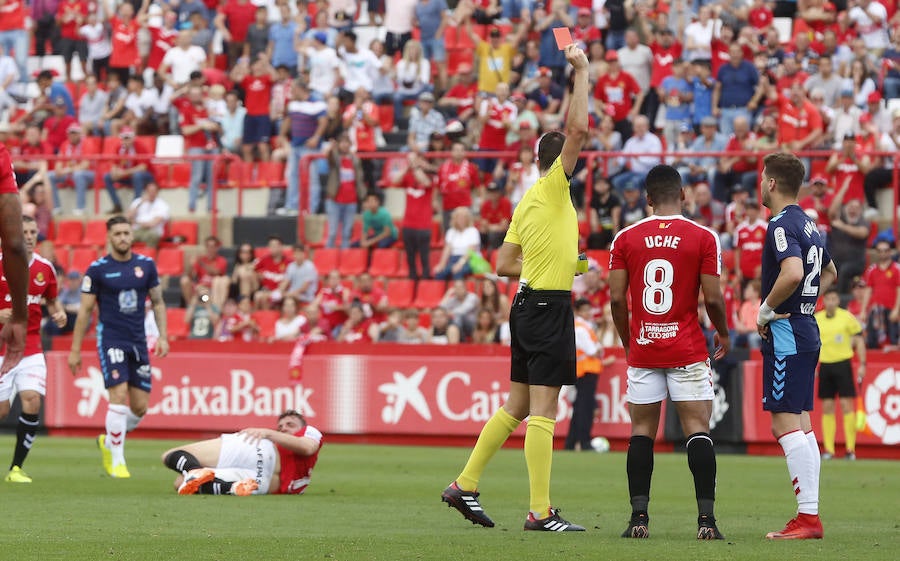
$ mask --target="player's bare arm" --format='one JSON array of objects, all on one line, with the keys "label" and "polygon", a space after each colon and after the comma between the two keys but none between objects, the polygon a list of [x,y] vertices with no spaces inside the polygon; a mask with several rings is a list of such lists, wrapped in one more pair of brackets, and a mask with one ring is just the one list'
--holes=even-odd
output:
[{"label": "player's bare arm", "polygon": [[46,300],[45,303],[51,319],[56,326],[61,328],[65,326],[67,322],[67,316],[64,308],[57,298]]},{"label": "player's bare arm", "polygon": [[565,54],[567,60],[574,68],[574,87],[570,102],[566,125],[566,138],[560,154],[561,161],[564,172],[568,177],[572,175],[580,153],[589,136],[588,104],[589,86],[588,68],[589,64],[587,57],[581,49],[573,44],[566,47]]},{"label": "player's bare arm", "polygon": [[154,315],[160,335],[155,348],[155,356],[162,358],[168,354],[169,346],[167,335],[166,312],[165,303],[162,294],[162,289],[160,285],[149,289],[149,295],[151,302]]},{"label": "player's bare arm", "polygon": [[773,311],[792,295],[803,280],[804,272],[803,263],[800,257],[786,257],[781,263],[779,274],[766,300],[761,304],[757,320],[758,332],[763,339],[768,339],[768,323],[774,319],[786,319],[790,314],[777,314]]},{"label": "player's bare arm", "polygon": [[521,276],[522,266],[521,257],[522,253],[520,245],[508,242],[504,242],[498,250],[497,265],[497,274],[501,276],[517,278]]},{"label": "player's bare arm", "polygon": [[0,376],[8,372],[18,364],[24,355],[27,326],[27,311],[26,298],[29,275],[24,242],[21,201],[17,193],[2,193],[0,197],[0,245],[3,255],[4,273],[8,284],[12,307],[10,318],[0,330],[0,344],[6,343],[6,350]]},{"label": "player's bare arm", "polygon": [[835,265],[833,261],[830,261],[828,265],[823,268],[820,275],[820,282],[819,293],[820,295],[825,294],[837,279],[838,273]]},{"label": "player's bare arm", "polygon": [[712,275],[701,274],[700,278],[705,307],[708,316],[716,330],[714,337],[715,349],[714,358],[718,360],[726,356],[730,349],[730,337],[728,329],[724,300],[721,290],[719,277]]},{"label": "player's bare arm", "polygon": [[616,269],[609,272],[608,282],[610,293],[610,307],[613,320],[627,357],[630,349],[630,331],[627,301],[628,275],[627,270],[621,269]]},{"label": "player's bare arm", "polygon": [[313,455],[319,448],[319,443],[313,439],[306,437],[297,436],[266,428],[246,428],[239,432],[248,442],[254,442],[264,439],[269,440],[275,444],[295,453],[307,456]]},{"label": "player's bare arm", "polygon": [[81,367],[81,348],[86,331],[97,300],[96,295],[87,293],[81,293],[81,303],[72,332],[72,344],[68,360],[68,364],[73,376],[77,376]]}]

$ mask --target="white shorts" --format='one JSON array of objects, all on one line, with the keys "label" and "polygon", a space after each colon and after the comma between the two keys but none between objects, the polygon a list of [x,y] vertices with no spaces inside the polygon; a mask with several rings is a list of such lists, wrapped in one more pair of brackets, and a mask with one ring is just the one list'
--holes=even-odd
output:
[{"label": "white shorts", "polygon": [[255,444],[251,444],[244,440],[243,436],[236,433],[221,434],[221,450],[219,460],[215,468],[216,478],[232,482],[250,478],[255,479],[260,487],[252,494],[268,494],[277,459],[277,451],[273,443],[269,440],[263,439]]},{"label": "white shorts", "polygon": [[714,399],[712,372],[708,361],[698,362],[683,367],[667,368],[650,368],[628,367],[627,372],[628,381],[626,398],[629,403],[638,404],[649,404],[664,401],[668,394],[673,401],[702,401]]},{"label": "white shorts", "polygon": [[[46,387],[47,371],[45,359],[42,353],[24,356],[18,365],[0,379],[0,401],[13,399],[19,393],[26,390],[32,390],[43,396],[46,395]],[[0,357],[0,364],[2,364],[3,357]]]}]

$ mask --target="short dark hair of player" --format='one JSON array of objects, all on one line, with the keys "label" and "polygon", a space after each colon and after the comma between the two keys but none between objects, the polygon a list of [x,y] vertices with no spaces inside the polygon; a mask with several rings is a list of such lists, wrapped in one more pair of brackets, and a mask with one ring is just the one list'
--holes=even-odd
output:
[{"label": "short dark hair of player", "polygon": [[31,223],[36,222],[35,218],[31,216],[27,215],[23,215],[22,218],[22,222],[25,223]]},{"label": "short dark hair of player", "polygon": [[112,217],[107,220],[106,225],[107,232],[111,231],[114,226],[121,224],[129,224],[130,226],[130,221],[126,217],[122,215],[117,215]]},{"label": "short dark hair of player", "polygon": [[648,198],[655,204],[667,204],[680,203],[682,195],[682,179],[680,174],[674,167],[667,165],[657,165],[650,170],[645,180],[645,187]]},{"label": "short dark hair of player", "polygon": [[573,308],[576,311],[580,311],[584,307],[592,307],[591,303],[588,299],[584,298],[579,298],[574,301]]},{"label": "short dark hair of player", "polygon": [[539,142],[537,155],[539,166],[539,171],[544,172],[548,170],[560,155],[566,139],[565,135],[558,131],[554,131],[546,133],[542,136]]},{"label": "short dark hair of player", "polygon": [[765,175],[769,178],[775,179],[778,192],[795,197],[797,196],[803,182],[806,172],[805,168],[801,160],[792,154],[780,152],[767,155],[764,159]]},{"label": "short dark hair of player", "polygon": [[306,427],[307,422],[304,416],[300,412],[290,409],[285,411],[278,416],[278,422],[287,417],[294,417],[300,420],[301,424]]},{"label": "short dark hair of player", "polygon": [[269,235],[266,242],[277,241],[281,244],[284,244],[283,240],[280,236],[276,235],[272,234],[274,235]]}]

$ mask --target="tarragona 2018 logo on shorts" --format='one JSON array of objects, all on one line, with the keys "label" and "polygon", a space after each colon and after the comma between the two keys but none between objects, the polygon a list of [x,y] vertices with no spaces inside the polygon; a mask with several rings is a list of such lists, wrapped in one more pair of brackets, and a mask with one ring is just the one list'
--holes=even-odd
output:
[{"label": "tarragona 2018 logo on shorts", "polygon": [[878,373],[870,384],[866,387],[863,395],[868,429],[886,445],[892,445],[900,443],[900,370],[892,368],[887,368]]}]

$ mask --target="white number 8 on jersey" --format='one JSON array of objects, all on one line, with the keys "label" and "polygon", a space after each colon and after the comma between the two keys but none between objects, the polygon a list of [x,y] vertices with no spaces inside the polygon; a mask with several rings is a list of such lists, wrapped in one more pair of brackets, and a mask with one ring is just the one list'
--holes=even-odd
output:
[{"label": "white number 8 on jersey", "polygon": [[643,305],[646,311],[652,314],[661,315],[670,311],[673,304],[673,293],[671,289],[674,279],[674,270],[672,264],[666,259],[653,259],[647,263],[644,269],[644,276]]}]

